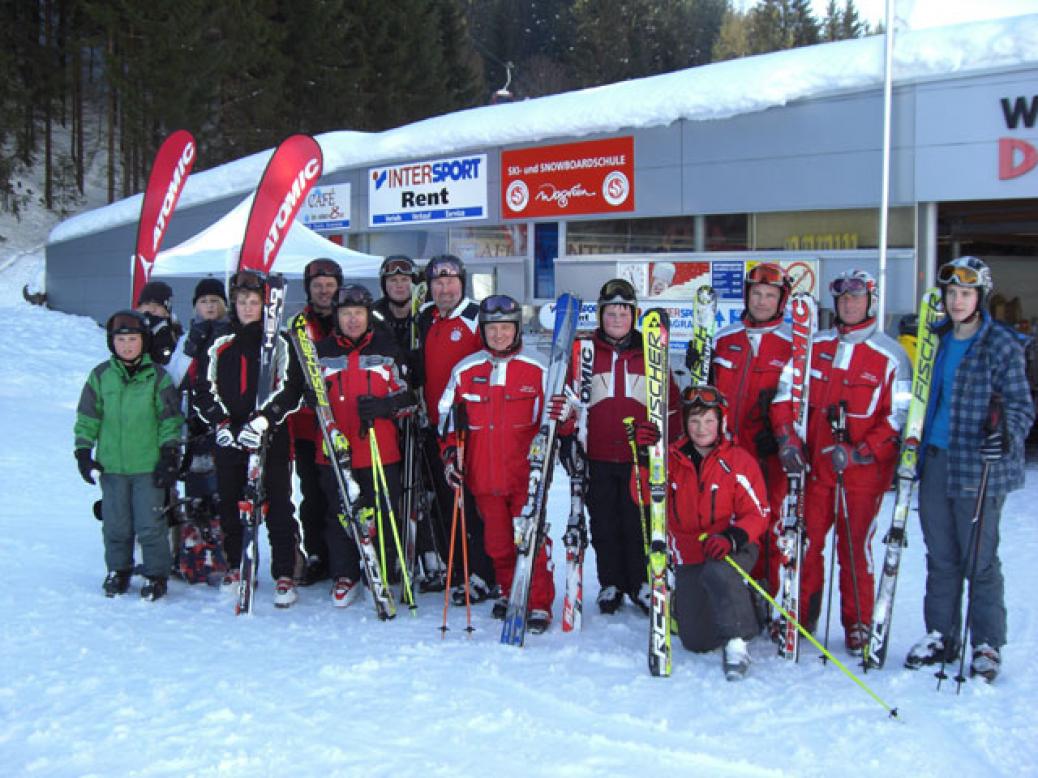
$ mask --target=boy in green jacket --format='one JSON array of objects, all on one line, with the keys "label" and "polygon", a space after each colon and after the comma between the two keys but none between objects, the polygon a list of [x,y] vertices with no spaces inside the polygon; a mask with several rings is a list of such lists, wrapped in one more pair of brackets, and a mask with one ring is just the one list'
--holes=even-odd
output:
[{"label": "boy in green jacket", "polygon": [[[94,471],[101,473],[103,534],[108,574],[102,587],[107,597],[127,592],[133,569],[133,551],[135,535],[142,548],[144,572],[147,580],[140,593],[143,598],[155,601],[167,592],[167,580],[172,563],[166,519],[162,512],[165,490],[174,485],[178,472],[178,445],[183,422],[178,395],[169,375],[148,356],[150,333],[145,317],[135,311],[120,311],[112,315],[106,324],[108,346],[113,356],[92,370],[80,396],[75,427],[75,456],[81,477],[89,484],[95,484]],[[96,459],[91,455],[96,443]]]}]

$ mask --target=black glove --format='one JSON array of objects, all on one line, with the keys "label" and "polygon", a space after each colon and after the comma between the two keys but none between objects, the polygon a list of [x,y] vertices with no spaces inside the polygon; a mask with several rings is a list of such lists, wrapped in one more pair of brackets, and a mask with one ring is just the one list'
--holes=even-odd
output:
[{"label": "black glove", "polygon": [[213,322],[209,320],[201,320],[193,323],[188,334],[184,347],[184,354],[193,358],[205,351],[213,338]]},{"label": "black glove", "polygon": [[1002,460],[1004,453],[1004,439],[1001,430],[996,429],[985,437],[980,446],[979,450],[983,461],[987,463],[996,463]]},{"label": "black glove", "polygon": [[696,347],[694,341],[690,340],[686,347],[685,358],[685,366],[691,373],[699,363],[701,358],[699,351]]},{"label": "black glove", "polygon": [[791,475],[803,473],[806,468],[806,458],[803,443],[790,425],[779,432],[777,439],[779,446],[779,456],[781,464],[786,473]]},{"label": "black glove", "polygon": [[774,434],[769,426],[764,426],[754,437],[754,443],[758,459],[765,459],[778,453],[779,451],[779,446]]},{"label": "black glove", "polygon": [[153,472],[153,485],[160,489],[168,489],[175,484],[179,471],[178,451],[175,446],[163,446],[160,450],[160,456]]},{"label": "black glove", "polygon": [[75,450],[74,454],[76,459],[80,475],[85,482],[91,485],[97,484],[91,471],[103,473],[104,469],[99,463],[92,458],[90,449],[84,448],[80,448]]},{"label": "black glove", "polygon": [[377,397],[373,395],[363,395],[358,397],[357,402],[358,415],[362,425],[371,426],[377,418],[393,418],[395,411],[394,397]]},{"label": "black glove", "polygon": [[559,460],[568,475],[571,479],[575,477],[582,471],[586,472],[586,456],[582,446],[574,434],[559,439]]}]

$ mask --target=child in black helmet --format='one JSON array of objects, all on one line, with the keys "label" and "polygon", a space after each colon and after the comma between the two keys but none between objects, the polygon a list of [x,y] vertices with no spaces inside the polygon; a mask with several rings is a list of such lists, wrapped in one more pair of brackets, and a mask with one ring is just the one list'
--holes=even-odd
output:
[{"label": "child in black helmet", "polygon": [[[127,592],[134,564],[133,551],[135,537],[141,543],[146,584],[141,588],[141,596],[152,601],[165,595],[171,560],[166,520],[162,508],[165,490],[174,483],[178,470],[177,446],[183,421],[178,395],[168,374],[148,354],[151,337],[147,321],[136,311],[120,311],[110,317],[106,325],[108,345],[113,357],[93,368],[81,393],[75,427],[75,455],[80,474],[87,483],[94,484],[94,472],[101,474],[103,534],[108,575],[102,587],[107,597]],[[96,444],[96,460],[92,453]]]}]

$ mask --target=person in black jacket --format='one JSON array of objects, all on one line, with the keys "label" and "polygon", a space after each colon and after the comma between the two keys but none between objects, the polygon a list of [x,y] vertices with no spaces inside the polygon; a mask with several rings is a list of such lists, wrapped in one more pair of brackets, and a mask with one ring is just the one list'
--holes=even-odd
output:
[{"label": "person in black jacket", "polygon": [[274,603],[279,607],[289,607],[297,598],[292,576],[299,542],[291,495],[289,437],[282,421],[300,405],[303,380],[297,362],[290,358],[290,348],[284,337],[279,334],[274,359],[275,377],[273,394],[257,409],[257,401],[265,277],[253,271],[239,271],[230,282],[233,307],[230,334],[217,338],[208,351],[194,407],[208,425],[215,428],[217,481],[219,486],[221,522],[229,571],[223,581],[226,590],[237,591],[242,550],[242,526],[237,505],[247,481],[246,469],[250,450],[266,444],[264,484],[268,506],[266,521],[271,548],[271,571],[276,581]]}]

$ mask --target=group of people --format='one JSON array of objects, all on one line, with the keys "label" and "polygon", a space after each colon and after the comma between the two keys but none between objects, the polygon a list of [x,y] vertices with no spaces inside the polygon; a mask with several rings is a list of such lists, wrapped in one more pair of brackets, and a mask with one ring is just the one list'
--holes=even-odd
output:
[{"label": "group of people", "polygon": [[[586,455],[587,509],[597,568],[599,612],[613,615],[626,601],[648,614],[645,452],[665,433],[668,444],[668,536],[675,583],[671,609],[683,646],[697,653],[721,648],[726,677],[741,678],[750,664],[746,643],[769,624],[730,560],[775,591],[783,558],[776,534],[789,474],[806,475],[801,603],[804,626],[814,631],[821,617],[826,537],[833,528],[839,569],[840,616],[847,651],[859,655],[868,636],[874,589],[871,543],[881,501],[892,480],[911,391],[911,367],[900,345],[878,328],[876,281],[865,271],[842,272],[830,285],[836,323],[813,337],[807,431],[802,440],[793,424],[790,327],[784,320],[792,283],[779,265],[755,264],[744,279],[744,312],[714,338],[709,384],[681,389],[671,376],[665,432],[646,417],[645,367],[637,295],[630,282],[614,278],[599,290],[597,329],[577,338],[567,391],[545,397],[545,359],[523,343],[523,310],[518,300],[496,293],[477,303],[467,296],[465,263],[450,254],[430,258],[422,273],[408,256],[387,257],[380,270],[381,300],[345,278],[335,261],[315,258],[303,273],[308,303],[288,328],[304,327],[316,345],[338,434],[347,439],[361,503],[402,518],[407,488],[432,496],[417,528],[418,590],[449,592],[455,604],[493,600],[492,613],[504,618],[516,559],[513,522],[528,496],[527,453],[545,409],[558,426],[561,460]],[[223,585],[238,587],[242,529],[238,511],[249,451],[265,445],[265,487],[275,605],[288,608],[297,598],[297,586],[330,579],[330,601],[341,608],[357,599],[361,577],[358,548],[340,522],[340,500],[299,363],[284,336],[276,344],[274,391],[256,407],[265,277],[243,270],[232,278],[228,298],[214,278],[199,282],[190,331],[175,339],[167,284],[148,283],[135,311],[119,311],[106,322],[111,358],[91,372],[79,404],[74,448],[81,475],[90,483],[100,471],[108,596],[127,592],[133,567],[133,538],[141,540],[147,599],[165,595],[172,562],[163,506],[181,470],[181,430],[187,416],[189,457],[210,456],[227,566]],[[997,523],[1006,492],[1022,484],[1023,443],[1034,415],[1019,342],[987,314],[991,272],[976,258],[959,258],[940,269],[946,312],[927,420],[920,506],[927,549],[926,637],[908,655],[910,668],[941,660],[958,650],[961,587],[971,561],[968,534],[982,456],[990,463],[985,518],[976,573],[971,576],[973,663],[978,672],[998,665],[1006,637]],[[555,597],[550,539],[535,554],[527,628],[535,633],[549,629]],[[453,518],[463,509],[470,578],[446,569]],[[1002,423],[989,432],[979,423],[992,394],[1002,398]],[[417,312],[411,292],[424,279],[430,300]],[[390,581],[404,571],[385,537]],[[291,477],[293,460],[302,493],[296,522]],[[420,478],[405,485],[404,463]]]}]

